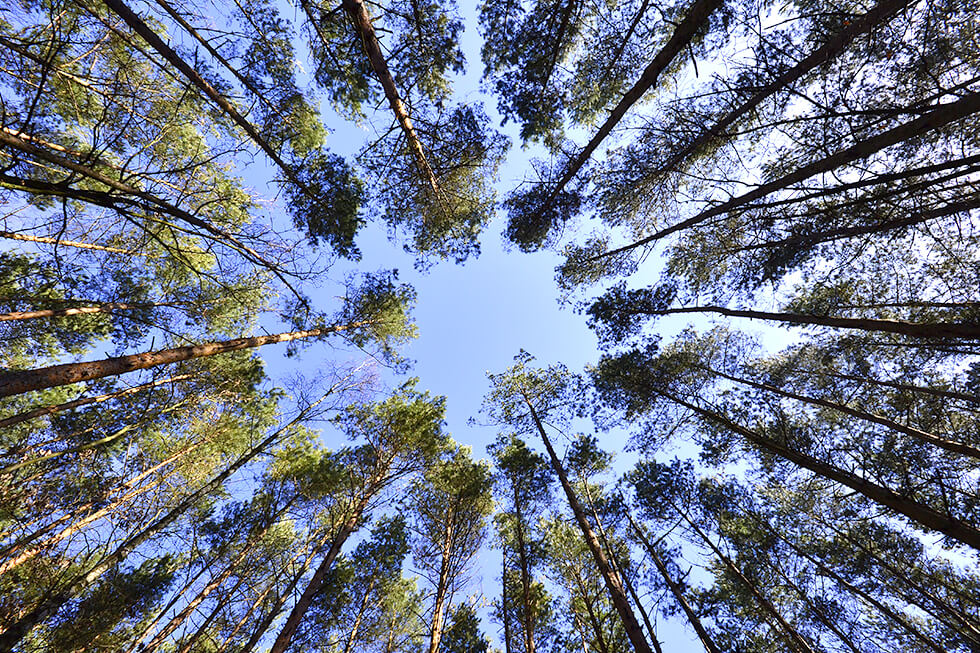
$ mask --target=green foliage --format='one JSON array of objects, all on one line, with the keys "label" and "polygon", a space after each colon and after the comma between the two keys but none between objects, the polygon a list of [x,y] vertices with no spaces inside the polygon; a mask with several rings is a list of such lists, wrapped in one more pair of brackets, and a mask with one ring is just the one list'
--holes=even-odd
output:
[{"label": "green foliage", "polygon": [[290,209],[296,227],[305,232],[312,243],[317,244],[322,241],[330,245],[337,254],[357,260],[361,256],[354,243],[354,237],[365,221],[358,215],[363,199],[363,185],[345,161],[337,155],[318,149],[304,157],[297,175],[305,185],[305,190],[291,186],[287,189]]},{"label": "green foliage", "polygon": [[439,652],[444,653],[487,653],[491,643],[480,630],[478,617],[472,607],[465,603],[457,606],[453,613],[448,627],[440,643]]}]

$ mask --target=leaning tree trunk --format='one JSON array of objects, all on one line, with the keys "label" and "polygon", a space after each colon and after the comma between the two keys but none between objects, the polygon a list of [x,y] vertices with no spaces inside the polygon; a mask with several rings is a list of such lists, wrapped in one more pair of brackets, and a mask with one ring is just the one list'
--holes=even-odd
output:
[{"label": "leaning tree trunk", "polygon": [[343,0],[342,5],[363,45],[368,61],[383,89],[386,98],[404,136],[421,175],[425,178],[436,198],[441,198],[442,194],[438,181],[426,158],[425,154],[406,107],[400,96],[379,44],[372,20],[362,0]]},{"label": "leaning tree trunk", "polygon": [[798,649],[806,653],[815,653],[808,641],[794,628],[787,622],[768,598],[764,596],[755,583],[751,581],[731,559],[726,555],[720,549],[703,530],[698,527],[688,515],[674,506],[678,512],[691,528],[712,551],[715,555],[751,594],[767,614],[776,621],[791,650]]},{"label": "leaning tree trunk", "polygon": [[901,496],[889,488],[878,485],[869,480],[790,448],[740,425],[723,416],[695,405],[671,394],[658,391],[664,397],[691,410],[701,416],[740,435],[753,444],[775,455],[823,477],[853,490],[878,504],[889,508],[905,516],[912,522],[940,533],[980,551],[980,531],[971,524],[954,518],[912,499]]},{"label": "leaning tree trunk", "polygon": [[631,526],[647,552],[670,591],[684,612],[689,622],[694,629],[707,653],[720,653],[700,619],[685,598],[682,589],[671,576],[665,564],[639,525],[635,521],[627,508],[625,512]]},{"label": "leaning tree trunk", "polygon": [[367,321],[330,327],[214,342],[117,357],[96,361],[63,364],[30,370],[17,371],[0,374],[0,397],[12,396],[38,390],[108,377],[157,366],[272,344],[322,336],[367,325]]},{"label": "leaning tree trunk", "polygon": [[44,406],[20,413],[0,420],[0,428],[8,427],[40,417],[70,410],[80,407],[94,404],[134,394],[146,389],[151,388],[192,378],[192,374],[184,374],[166,378],[98,396],[82,398],[59,404]]},{"label": "leaning tree trunk", "polygon": [[940,339],[947,338],[973,340],[980,340],[980,323],[922,323],[883,319],[859,318],[850,318],[782,312],[770,312],[750,310],[732,309],[722,306],[691,306],[653,310],[635,309],[634,313],[661,316],[689,313],[713,313],[733,317],[774,321],[795,325],[818,326],[873,332],[891,333],[919,339]]},{"label": "leaning tree trunk", "polygon": [[597,255],[595,259],[611,256],[660,240],[676,232],[692,227],[709,219],[746,207],[756,200],[817,175],[867,157],[891,146],[940,128],[980,111],[980,93],[966,93],[958,100],[941,105],[915,119],[897,126],[802,167],[791,173],[761,185],[751,191],[706,209],[691,217],[634,242]]},{"label": "leaning tree trunk", "polygon": [[676,27],[671,37],[644,70],[637,82],[625,93],[592,138],[567,167],[539,210],[545,213],[559,194],[576,176],[600,145],[627,113],[657,82],[660,76],[679,53],[689,46],[700,28],[705,24],[712,13],[723,4],[722,0],[696,0],[680,23]]},{"label": "leaning tree trunk", "polygon": [[906,6],[912,4],[912,0],[885,0],[830,38],[827,42],[760,89],[743,103],[730,111],[679,151],[674,153],[652,176],[656,177],[670,171],[709,144],[737,121],[748,115],[767,98],[840,55],[856,38],[870,31],[887,20],[894,14]]},{"label": "leaning tree trunk", "polygon": [[960,442],[946,439],[935,434],[901,424],[880,415],[870,413],[856,409],[846,405],[820,398],[811,397],[768,385],[730,375],[705,366],[698,366],[699,368],[721,377],[732,381],[808,404],[828,408],[864,421],[880,425],[926,443],[949,451],[980,460],[980,450],[976,447]]},{"label": "leaning tree trunk", "polygon": [[304,616],[310,607],[315,596],[322,586],[343,546],[352,533],[356,530],[362,514],[379,486],[376,480],[359,500],[351,514],[342,524],[340,529],[332,541],[330,548],[291,611],[271,648],[269,653],[284,653],[287,649]]},{"label": "leaning tree trunk", "polygon": [[531,402],[525,394],[524,399],[540,436],[548,452],[552,465],[559,479],[573,514],[606,585],[611,600],[621,619],[627,635],[636,653],[653,653],[629,604],[621,581],[612,568],[570,484],[564,469]]},{"label": "leaning tree trunk", "polygon": [[165,515],[125,540],[112,552],[83,572],[73,577],[60,590],[47,592],[38,604],[24,614],[0,634],[0,653],[11,651],[35,626],[56,613],[65,605],[104,574],[122,561],[138,547],[169,526],[207,495],[219,487],[233,474],[254,458],[265,451],[291,427],[306,417],[323,399],[336,390],[335,385],[317,402],[308,407],[286,425],[278,429],[235,461],[219,474],[183,499]]}]

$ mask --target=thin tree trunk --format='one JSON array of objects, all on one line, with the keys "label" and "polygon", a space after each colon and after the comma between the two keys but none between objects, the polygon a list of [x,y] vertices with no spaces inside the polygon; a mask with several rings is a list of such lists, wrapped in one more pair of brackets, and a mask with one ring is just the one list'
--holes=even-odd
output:
[{"label": "thin tree trunk", "polygon": [[504,635],[505,653],[512,653],[511,646],[510,617],[510,612],[507,593],[507,554],[506,547],[502,547],[502,565],[501,588],[501,616],[503,623]]},{"label": "thin tree trunk", "polygon": [[522,590],[522,599],[524,619],[524,634],[525,652],[534,653],[534,642],[533,631],[534,619],[531,612],[530,597],[530,588],[531,580],[524,533],[524,521],[516,484],[514,488],[514,503],[517,525],[516,532],[519,556]]},{"label": "thin tree trunk", "polygon": [[651,622],[649,616],[642,603],[627,572],[620,563],[611,545],[603,524],[596,509],[587,480],[583,484],[589,508],[597,526],[599,537],[607,553],[613,569],[620,577],[626,590],[640,614],[649,635],[653,647],[657,653],[663,653],[656,631]]},{"label": "thin tree trunk", "polygon": [[449,588],[450,575],[449,568],[449,558],[451,553],[454,534],[453,521],[455,515],[451,507],[447,518],[447,523],[439,575],[437,583],[430,634],[428,653],[438,653],[444,626],[445,605]]},{"label": "thin tree trunk", "polygon": [[332,326],[323,328],[214,342],[117,357],[96,361],[63,364],[30,370],[0,373],[0,397],[11,396],[37,390],[97,379],[162,365],[277,343],[319,337],[367,325],[369,322],[358,322],[353,324]]},{"label": "thin tree trunk", "polygon": [[112,513],[133,499],[161,485],[170,475],[170,473],[155,482],[133,489],[118,499],[84,517],[71,522],[67,527],[33,547],[24,550],[14,557],[7,560],[0,566],[0,575],[15,569],[44,551],[49,549],[80,531],[86,526]]},{"label": "thin tree trunk", "polygon": [[354,29],[361,40],[368,60],[384,92],[385,96],[406,140],[420,173],[429,185],[436,198],[444,199],[437,179],[426,158],[423,148],[389,70],[374,29],[372,20],[362,0],[342,0],[342,5],[349,18]]},{"label": "thin tree trunk", "polygon": [[678,510],[679,513],[697,535],[705,542],[715,555],[739,580],[749,591],[763,609],[779,624],[780,630],[786,638],[791,649],[795,649],[809,653],[814,653],[813,649],[803,636],[786,621],[771,602],[761,592],[757,587],[728,556],[724,554],[705,532],[700,529],[686,513]]},{"label": "thin tree trunk", "polygon": [[253,125],[222,95],[193,68],[186,62],[151,29],[146,23],[121,0],[104,0],[106,6],[122,18],[137,35],[145,41],[172,66],[179,71],[234,121],[250,138],[255,144],[259,146],[293,184],[312,199],[316,199],[315,195],[296,175],[290,166],[284,161],[270,144],[261,136]]},{"label": "thin tree trunk", "polygon": [[105,314],[111,313],[116,310],[128,310],[161,307],[176,307],[182,305],[171,302],[160,302],[140,304],[116,303],[110,302],[96,305],[57,309],[48,309],[29,311],[20,311],[5,313],[0,313],[0,322],[26,320],[42,318],[56,318],[76,315]]},{"label": "thin tree trunk", "polygon": [[980,449],[967,444],[946,439],[937,435],[907,426],[881,416],[852,408],[846,405],[823,399],[810,397],[781,389],[776,387],[737,377],[703,366],[698,366],[705,370],[723,378],[805,403],[831,409],[856,418],[883,426],[921,441],[952,452],[980,460]]},{"label": "thin tree trunk", "polygon": [[171,609],[181,601],[194,585],[209,569],[208,564],[202,564],[199,570],[189,580],[185,581],[183,585],[179,591],[174,593],[168,602],[146,625],[142,630],[139,635],[133,638],[125,653],[134,653],[137,649],[146,650],[147,647],[140,647],[140,643],[148,636],[156,626]]},{"label": "thin tree trunk", "polygon": [[373,576],[370,581],[367,589],[362,599],[361,604],[356,617],[346,644],[342,653],[354,653],[355,649],[354,646],[359,627],[367,608],[369,600],[377,579]]},{"label": "thin tree trunk", "polygon": [[[161,211],[181,221],[203,230],[221,241],[229,243],[250,260],[273,272],[280,280],[289,285],[278,266],[262,257],[258,252],[244,244],[230,233],[207,222],[161,198],[116,179],[108,177],[97,171],[46,150],[0,129],[0,145],[5,145],[71,171],[98,182],[131,198],[137,198],[147,203],[149,211]],[[134,200],[88,189],[74,189],[67,185],[31,180],[17,180],[4,176],[2,180],[18,190],[63,196],[67,195],[102,206],[116,208],[112,202],[124,201],[133,205]]]},{"label": "thin tree trunk", "polygon": [[975,340],[980,339],[980,323],[921,323],[892,320],[860,318],[847,318],[794,313],[731,309],[721,306],[670,307],[662,310],[634,310],[638,314],[647,314],[660,316],[689,313],[714,313],[732,317],[767,320],[797,325],[808,325],[876,332],[892,333],[915,338],[930,339],[949,338]]},{"label": "thin tree trunk", "polygon": [[848,380],[895,388],[901,390],[926,394],[938,397],[960,400],[976,404],[980,404],[980,396],[933,388],[900,383],[899,382],[882,380],[869,377],[862,377],[832,372],[816,371],[812,373]]},{"label": "thin tree trunk", "polygon": [[618,254],[654,242],[674,233],[694,226],[708,219],[742,208],[756,200],[817,175],[869,156],[881,150],[909,139],[935,130],[962,119],[980,110],[980,93],[967,93],[958,100],[940,105],[931,111],[913,120],[894,127],[882,133],[859,142],[845,149],[801,167],[789,174],[761,185],[754,190],[702,211],[694,216],[632,243],[594,256],[593,260]]},{"label": "thin tree trunk", "polygon": [[912,0],[885,0],[830,38],[827,42],[755,93],[754,95],[713,124],[690,143],[674,154],[650,176],[657,177],[670,171],[696,153],[719,136],[738,120],[748,115],[767,98],[799,80],[810,72],[829,62],[838,56],[858,37],[869,32],[906,6],[912,4]]},{"label": "thin tree trunk", "polygon": [[[109,435],[83,444],[52,452],[45,453],[41,451],[41,455],[6,466],[0,469],[0,476],[11,474],[20,469],[46,461],[106,446],[118,440],[128,433],[146,424],[149,420],[145,418],[137,422],[126,425]],[[152,417],[157,418],[193,402],[193,398],[186,398],[178,402],[167,406]],[[33,446],[31,450],[37,451],[38,447],[43,445]],[[28,479],[19,479],[26,483]],[[22,453],[30,453],[29,450]]]},{"label": "thin tree trunk", "polygon": [[621,581],[612,569],[595,534],[592,529],[568,479],[564,469],[536,412],[528,397],[524,395],[524,399],[540,436],[548,452],[553,468],[558,476],[573,514],[606,585],[611,600],[621,619],[628,638],[637,653],[652,653],[627,599]]},{"label": "thin tree trunk", "polygon": [[134,251],[88,243],[60,239],[47,237],[36,236],[4,231],[0,231],[0,238],[47,244],[92,250],[103,251],[131,256],[135,256],[141,254],[137,251]]},{"label": "thin tree trunk", "polygon": [[[170,634],[174,632],[196,609],[203,601],[229,577],[234,573],[242,562],[283,513],[298,499],[298,495],[294,495],[257,531],[253,531],[247,539],[238,555],[215,577],[200,590],[193,600],[189,601],[178,614],[171,618],[166,626],[158,632],[142,650],[156,650]],[[146,636],[154,624],[150,624],[140,638],[135,641],[127,653],[132,653]],[[204,570],[208,569],[211,565],[205,565]]]},{"label": "thin tree trunk", "polygon": [[870,604],[900,626],[921,643],[936,653],[944,653],[944,650],[928,637],[910,624],[906,619],[866,592],[848,581],[814,557],[806,553],[794,543],[773,528],[763,519],[753,514],[754,521],[765,528],[768,532],[787,544],[794,552],[813,564],[821,574],[830,578],[856,596]]},{"label": "thin tree trunk", "polygon": [[683,19],[676,27],[671,37],[644,70],[637,82],[625,93],[589,142],[569,164],[539,210],[546,212],[564,187],[574,179],[599,146],[628,112],[649,90],[655,86],[660,76],[678,54],[688,47],[698,31],[707,21],[710,15],[722,4],[722,0],[695,0]]},{"label": "thin tree trunk", "polygon": [[829,630],[853,653],[865,653],[856,647],[849,636],[845,633],[834,623],[833,618],[829,617],[824,611],[816,606],[806,591],[793,581],[786,572],[782,570],[778,564],[774,564],[770,562],[769,566],[779,574],[787,585],[794,590],[817,620],[821,623]]},{"label": "thin tree trunk", "polygon": [[664,397],[744,437],[750,442],[771,453],[827,479],[854,490],[876,503],[889,508],[905,516],[911,521],[924,527],[941,533],[959,542],[980,551],[980,531],[970,524],[947,515],[914,500],[903,497],[888,488],[876,484],[866,479],[814,458],[806,454],[791,449],[744,427],[719,414],[709,411],[670,394],[658,391]]},{"label": "thin tree trunk", "polygon": [[176,10],[165,0],[156,0],[157,4],[179,25],[189,34],[217,61],[227,70],[250,92],[277,115],[282,121],[288,120],[279,110],[278,106],[270,100],[247,78],[214,48],[208,40],[202,35]]},{"label": "thin tree trunk", "polygon": [[607,646],[601,624],[595,611],[595,606],[588,593],[588,589],[583,581],[580,570],[570,564],[570,570],[574,577],[575,582],[581,594],[583,604],[585,605],[590,624],[594,634],[596,647],[602,653],[611,653]]},{"label": "thin tree trunk", "polygon": [[[972,634],[969,639],[980,641],[980,625],[976,624],[973,619],[954,607],[914,580],[876,553],[835,526],[824,522],[824,525],[828,527],[849,543],[855,546],[869,556],[903,585],[921,596],[932,605],[933,609],[926,608],[918,601],[913,600],[906,594],[905,599],[918,606],[925,612],[932,615],[944,623],[949,622],[940,618],[934,613],[935,608],[960,622]],[[963,593],[959,593],[960,597],[969,601],[976,600],[973,596]],[[951,629],[959,631],[957,627],[951,625]]]},{"label": "thin tree trunk", "polygon": [[82,398],[59,404],[44,406],[9,417],[0,420],[0,428],[8,427],[40,417],[70,410],[80,407],[103,402],[137,393],[143,390],[192,378],[193,374],[182,374],[109,393],[92,397]]},{"label": "thin tree trunk", "polygon": [[[315,552],[321,550],[329,539],[329,532],[315,546],[313,552],[307,555],[300,568],[292,577],[287,585],[279,595],[273,606],[253,630],[249,640],[241,647],[236,649],[236,653],[250,653],[264,636],[279,614],[288,597],[292,595],[297,585],[311,565],[315,557]],[[217,649],[217,653],[223,653],[251,616],[269,593],[276,588],[276,579],[272,579],[266,588],[252,603],[231,632],[223,641]],[[304,552],[301,546],[284,567],[288,567],[295,563]],[[187,646],[182,648],[180,653],[187,653],[192,649],[193,639]],[[219,603],[212,615],[223,607]]]},{"label": "thin tree trunk", "polygon": [[777,249],[789,247],[812,247],[822,243],[852,238],[863,235],[877,234],[920,224],[943,217],[971,211],[980,206],[980,201],[974,198],[946,204],[936,209],[915,211],[903,218],[892,219],[870,224],[843,227],[801,236],[793,236],[777,240],[751,244],[739,247],[732,251],[739,252],[766,249]]},{"label": "thin tree trunk", "polygon": [[720,653],[700,619],[686,600],[680,587],[671,577],[669,571],[642,529],[635,521],[627,508],[626,514],[631,526],[647,552],[670,591],[684,612],[689,622],[698,636],[707,653]]},{"label": "thin tree trunk", "polygon": [[189,494],[167,513],[140,531],[128,538],[115,549],[86,571],[72,577],[64,587],[57,591],[53,589],[45,594],[41,601],[13,623],[0,636],[0,652],[5,653],[9,651],[38,624],[53,614],[109,570],[122,561],[135,549],[174,522],[201,499],[222,485],[229,477],[270,446],[290,428],[311,413],[315,407],[338,388],[337,384],[332,387],[315,403],[305,409],[286,425],[274,432],[201,487]]},{"label": "thin tree trunk", "polygon": [[362,513],[378,489],[376,484],[372,483],[357,503],[351,515],[343,522],[339,531],[332,541],[330,548],[291,611],[271,648],[269,653],[284,653],[289,645],[304,616],[312,603],[314,597],[323,584],[343,546],[349,537],[356,529]]}]

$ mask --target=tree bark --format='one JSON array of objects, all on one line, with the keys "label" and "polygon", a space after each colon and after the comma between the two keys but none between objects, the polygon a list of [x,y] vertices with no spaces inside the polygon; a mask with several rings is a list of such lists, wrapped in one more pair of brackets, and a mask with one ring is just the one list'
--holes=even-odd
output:
[{"label": "tree bark", "polygon": [[516,529],[522,589],[522,597],[524,620],[524,631],[525,649],[527,653],[534,653],[534,646],[533,629],[534,621],[530,604],[530,572],[524,535],[524,520],[517,488],[515,483],[514,492],[514,502],[516,521]]},{"label": "tree bark", "polygon": [[291,168],[259,133],[253,125],[222,95],[158,36],[146,23],[121,0],[104,0],[105,4],[114,12],[141,38],[145,41],[172,66],[182,74],[233,120],[266,154],[281,170],[289,181],[313,200],[317,199],[308,186],[299,179]]},{"label": "tree bark", "polygon": [[754,521],[762,526],[770,533],[785,543],[796,553],[813,564],[821,574],[830,578],[858,597],[871,605],[900,626],[921,643],[936,653],[944,653],[944,649],[940,648],[936,643],[909,623],[906,619],[866,592],[848,581],[818,560],[812,556],[804,552],[794,543],[774,529],[761,518],[753,515]]},{"label": "tree bark", "polygon": [[646,640],[629,604],[621,581],[612,569],[608,560],[569,482],[565,471],[529,398],[524,394],[524,399],[540,436],[548,452],[552,465],[559,479],[580,530],[602,576],[611,600],[619,615],[627,635],[636,653],[652,653],[650,646]]},{"label": "tree bark", "polygon": [[862,377],[832,372],[815,371],[817,372],[810,372],[830,377],[895,388],[901,390],[931,395],[938,397],[960,400],[975,404],[980,404],[980,396],[928,387],[905,384],[893,381],[888,381],[867,377]]},{"label": "tree bark", "polygon": [[510,617],[510,609],[508,604],[507,587],[507,556],[506,547],[502,547],[502,565],[501,588],[501,616],[503,624],[504,636],[505,653],[512,653],[511,646]]},{"label": "tree bark", "polygon": [[973,340],[980,340],[980,324],[968,323],[920,323],[881,319],[857,318],[848,318],[781,312],[767,312],[751,310],[731,309],[721,306],[696,306],[694,307],[679,307],[653,311],[634,310],[634,314],[646,314],[659,316],[689,313],[715,313],[727,316],[774,321],[797,325],[825,326],[835,328],[891,333],[914,338],[931,339],[951,338]]},{"label": "tree bark", "polygon": [[171,302],[159,302],[140,304],[135,304],[108,302],[94,305],[57,309],[46,309],[30,311],[20,311],[5,313],[0,313],[0,322],[27,320],[42,318],[58,318],[76,315],[105,314],[111,313],[116,310],[130,310],[160,307],[177,307],[182,305]]},{"label": "tree bark", "polygon": [[664,397],[744,437],[748,441],[769,452],[827,479],[849,488],[878,504],[889,508],[905,516],[912,522],[945,535],[980,552],[980,530],[969,524],[913,500],[901,496],[890,489],[876,484],[866,479],[814,458],[806,454],[791,449],[734,422],[723,416],[690,403],[674,395],[658,391]]},{"label": "tree bark", "polygon": [[980,460],[980,449],[970,445],[946,439],[931,433],[895,422],[882,416],[855,409],[843,404],[823,399],[810,397],[781,389],[776,387],[737,377],[703,366],[699,367],[718,376],[735,382],[799,401],[805,403],[831,409],[865,421],[880,425],[931,445],[965,456]]},{"label": "tree bark", "polygon": [[162,365],[272,344],[322,336],[364,326],[370,322],[358,322],[353,324],[332,326],[323,328],[214,342],[117,357],[96,361],[64,364],[29,370],[0,373],[0,397],[12,396],[32,391],[102,378]]},{"label": "tree bark", "polygon": [[455,515],[451,508],[447,519],[447,523],[439,575],[436,586],[436,590],[430,634],[428,653],[438,653],[439,646],[443,632],[445,607],[449,590],[450,574],[450,556],[452,552],[454,533],[454,521]]},{"label": "tree bark", "polygon": [[682,517],[701,539],[705,542],[715,555],[739,580],[749,591],[764,610],[777,622],[791,649],[795,649],[808,653],[814,653],[813,649],[803,636],[786,621],[771,602],[767,599],[750,579],[746,577],[739,567],[726,555],[719,548],[704,531],[700,529],[686,513],[677,510]]},{"label": "tree bark", "polygon": [[699,135],[696,139],[674,154],[650,176],[656,177],[670,171],[718,137],[729,127],[737,121],[751,112],[767,98],[797,81],[810,72],[829,62],[840,54],[858,37],[869,32],[903,8],[911,4],[913,0],[885,0],[833,36],[823,45],[758,91],[753,96],[731,111]]},{"label": "tree bark", "polygon": [[379,44],[372,20],[362,0],[342,0],[343,7],[348,16],[355,31],[361,40],[368,60],[383,90],[384,94],[405,138],[420,173],[427,182],[437,199],[444,199],[437,179],[426,158],[425,154],[406,107],[402,101]]},{"label": "tree bark", "polygon": [[287,649],[304,616],[331,569],[335,560],[348,538],[355,530],[363,512],[376,490],[370,488],[359,500],[350,516],[343,522],[328,551],[291,611],[271,648],[269,653],[284,653]]},{"label": "tree bark", "polygon": [[700,619],[686,600],[680,587],[671,577],[669,571],[663,561],[657,553],[655,548],[641,528],[635,521],[627,508],[626,515],[631,525],[670,591],[684,612],[686,617],[698,636],[707,653],[720,653]]},{"label": "tree bark", "polygon": [[88,243],[60,239],[47,237],[35,236],[12,232],[0,231],[0,238],[3,238],[28,242],[49,244],[92,250],[103,251],[131,256],[135,256],[141,254],[137,251],[134,251]]},{"label": "tree bark", "polygon": [[10,625],[0,636],[0,652],[7,653],[40,622],[52,615],[110,569],[122,561],[139,546],[174,522],[202,498],[222,485],[229,477],[270,446],[289,428],[303,419],[322,401],[338,387],[334,386],[315,403],[304,410],[286,425],[274,432],[201,487],[189,494],[163,516],[125,540],[111,553],[103,557],[99,562],[73,577],[61,589],[48,591],[38,604]]},{"label": "tree bark", "polygon": [[928,113],[908,122],[896,126],[882,133],[859,142],[845,149],[801,167],[789,174],[761,185],[749,192],[702,211],[692,217],[660,230],[651,235],[631,243],[591,257],[592,260],[608,257],[637,248],[664,238],[676,232],[689,228],[716,216],[722,215],[743,207],[756,200],[817,175],[869,156],[888,147],[937,129],[964,118],[980,110],[980,93],[966,93],[959,100],[939,105]]},{"label": "tree bark", "polygon": [[[276,522],[279,517],[298,499],[298,495],[294,495],[280,508],[257,531],[253,531],[247,539],[236,557],[216,576],[211,579],[197,594],[192,600],[186,603],[179,613],[173,616],[164,628],[154,635],[152,639],[139,650],[155,650],[163,644],[164,640],[178,628],[197,608],[204,600],[228,578],[234,573],[260,540]],[[136,641],[127,653],[132,653],[149,632],[148,628],[146,633]],[[205,565],[204,570],[208,569],[211,565]]]},{"label": "tree bark", "polygon": [[696,0],[691,6],[683,19],[677,26],[669,40],[646,67],[638,80],[623,96],[589,142],[566,168],[562,176],[556,184],[539,210],[546,211],[566,185],[574,179],[599,146],[626,114],[657,82],[660,76],[678,54],[689,46],[696,33],[705,23],[711,14],[722,4],[722,0]]},{"label": "tree bark", "polygon": [[2,419],[0,419],[0,428],[8,427],[40,417],[110,400],[137,393],[143,390],[192,378],[192,374],[182,374],[113,392],[93,397],[82,398],[60,404],[44,406]]}]

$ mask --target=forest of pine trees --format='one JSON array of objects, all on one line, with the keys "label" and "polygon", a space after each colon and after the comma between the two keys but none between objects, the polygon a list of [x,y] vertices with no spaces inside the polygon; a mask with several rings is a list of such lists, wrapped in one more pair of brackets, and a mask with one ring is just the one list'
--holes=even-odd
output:
[{"label": "forest of pine trees", "polygon": [[[702,650],[711,653],[980,653],[980,3],[976,0],[482,0],[211,0],[15,0],[0,10],[0,652],[213,653],[655,653]],[[472,265],[482,251],[504,267],[541,256],[558,261],[548,302],[591,329],[596,347],[561,360],[535,359],[516,328],[465,334],[475,357],[451,360],[456,369],[474,369],[482,338],[507,343],[512,360],[486,373],[470,426],[448,422],[454,395],[432,392],[406,349],[420,335],[426,273]],[[381,232],[388,250],[414,262],[419,283],[363,254],[366,240]],[[481,74],[478,91],[460,91],[467,66]]]}]

